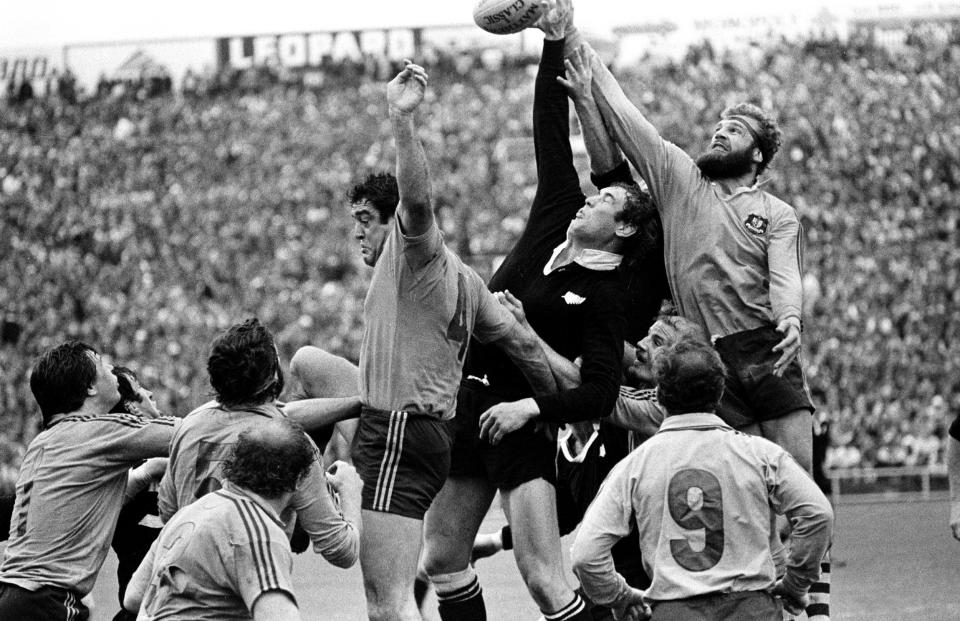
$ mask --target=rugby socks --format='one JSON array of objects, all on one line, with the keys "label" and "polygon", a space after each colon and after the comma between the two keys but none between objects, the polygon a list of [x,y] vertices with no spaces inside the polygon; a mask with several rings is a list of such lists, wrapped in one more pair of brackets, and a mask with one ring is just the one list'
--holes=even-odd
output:
[{"label": "rugby socks", "polygon": [[831,566],[829,550],[825,555],[821,563],[821,574],[819,580],[811,586],[808,595],[808,604],[806,608],[807,617],[809,621],[829,621],[830,617],[830,598]]},{"label": "rugby socks", "polygon": [[435,588],[439,604],[439,613],[442,621],[487,621],[486,612],[481,589],[476,573],[471,566],[459,572],[430,576],[430,580]]},{"label": "rugby socks", "polygon": [[545,611],[541,611],[545,621],[592,621],[592,617],[585,603],[578,593],[574,593],[574,597],[572,601],[559,610],[551,613]]}]

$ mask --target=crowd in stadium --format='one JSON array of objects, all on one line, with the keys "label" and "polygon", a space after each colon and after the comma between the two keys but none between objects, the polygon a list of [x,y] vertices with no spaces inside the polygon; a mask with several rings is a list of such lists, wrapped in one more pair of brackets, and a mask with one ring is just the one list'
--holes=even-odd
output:
[{"label": "crowd in stadium", "polygon": [[[23,449],[40,422],[28,387],[29,365],[42,351],[70,336],[97,344],[118,363],[133,368],[156,394],[163,413],[182,415],[209,398],[203,364],[213,335],[243,317],[255,315],[274,330],[284,359],[309,342],[356,360],[362,333],[361,310],[369,274],[357,260],[345,196],[350,185],[369,171],[393,168],[393,156],[380,73],[375,63],[317,74],[308,81],[263,71],[206,82],[192,76],[187,91],[147,97],[143,89],[108,88],[72,103],[52,89],[42,95],[13,97],[0,105],[0,210],[3,218],[0,337],[0,481],[9,493]],[[718,112],[728,103],[747,99],[777,113],[785,134],[784,146],[769,175],[767,190],[796,207],[806,232],[804,362],[815,403],[833,430],[827,465],[839,467],[942,464],[948,414],[960,408],[960,235],[954,202],[960,179],[960,33],[916,32],[896,51],[864,41],[840,47],[834,40],[783,41],[745,53],[719,53],[704,44],[679,61],[642,62],[617,70],[617,77],[663,135],[692,153],[703,149]],[[494,68],[475,55],[436,55],[424,61],[433,83],[422,135],[430,162],[438,214],[449,244],[485,277],[519,232],[536,182],[529,121],[533,86],[527,58]]]}]

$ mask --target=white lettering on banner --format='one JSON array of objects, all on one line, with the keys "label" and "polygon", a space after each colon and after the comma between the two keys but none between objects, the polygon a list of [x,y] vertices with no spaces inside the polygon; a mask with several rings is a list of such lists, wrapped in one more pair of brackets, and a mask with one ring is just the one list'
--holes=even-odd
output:
[{"label": "white lettering on banner", "polygon": [[307,64],[313,66],[321,64],[324,57],[332,55],[333,39],[331,33],[315,33],[307,36],[308,45]]},{"label": "white lettering on banner", "polygon": [[283,66],[296,67],[307,65],[307,42],[305,37],[297,35],[285,35],[280,37],[278,45],[279,60]]},{"label": "white lettering on banner", "polygon": [[238,38],[234,38],[229,40],[227,63],[231,66],[238,69],[244,69],[252,66],[252,59],[244,55],[243,46],[243,39]]},{"label": "white lettering on banner", "polygon": [[253,61],[255,65],[274,64],[279,60],[277,56],[277,39],[274,37],[258,37],[253,39]]},{"label": "white lettering on banner", "polygon": [[332,55],[334,60],[341,60],[345,59],[356,60],[362,59],[362,54],[359,45],[358,37],[349,32],[343,32],[335,36]]},{"label": "white lettering on banner", "polygon": [[357,32],[350,31],[333,33],[325,32],[302,34],[268,35],[252,37],[236,37],[219,40],[220,61],[233,67],[243,69],[254,65],[275,64],[291,67],[316,66],[326,59],[339,60],[361,60],[366,53],[387,57],[394,60],[414,56],[416,51],[416,35],[414,29],[395,29],[391,30],[372,30]]}]

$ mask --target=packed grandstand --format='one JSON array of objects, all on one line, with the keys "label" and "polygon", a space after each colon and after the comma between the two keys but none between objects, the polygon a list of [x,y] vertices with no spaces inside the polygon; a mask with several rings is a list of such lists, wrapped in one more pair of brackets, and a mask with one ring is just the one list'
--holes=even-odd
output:
[{"label": "packed grandstand", "polygon": [[[309,342],[356,360],[362,333],[361,308],[370,272],[357,260],[344,193],[369,171],[393,168],[394,157],[382,80],[396,68],[377,60],[364,63],[343,63],[304,75],[262,68],[190,76],[182,83],[121,81],[78,93],[68,79],[33,92],[11,82],[0,106],[0,252],[4,267],[0,280],[0,487],[10,494],[24,446],[37,431],[38,420],[28,381],[31,360],[69,335],[93,343],[138,374],[156,393],[162,412],[183,415],[210,396],[203,363],[214,334],[243,317],[256,315],[277,334],[283,359]],[[796,207],[806,233],[804,363],[815,402],[833,430],[828,466],[926,465],[943,463],[948,413],[960,408],[960,241],[956,204],[960,179],[960,27],[945,33],[916,29],[896,50],[872,42],[812,38],[753,47],[750,53],[717,51],[708,44],[693,46],[683,58],[619,66],[616,76],[666,137],[692,153],[704,148],[714,119],[725,104],[746,99],[778,112],[785,144],[769,175],[768,190]],[[433,83],[422,135],[431,165],[438,214],[449,243],[485,277],[516,238],[536,184],[530,120],[533,56],[492,64],[478,54],[437,52],[425,60]]]}]

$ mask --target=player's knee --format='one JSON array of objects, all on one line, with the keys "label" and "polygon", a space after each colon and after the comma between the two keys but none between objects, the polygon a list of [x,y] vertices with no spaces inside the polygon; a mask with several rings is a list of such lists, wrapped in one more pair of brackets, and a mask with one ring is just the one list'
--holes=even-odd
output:
[{"label": "player's knee", "polygon": [[313,364],[317,354],[317,348],[313,346],[303,346],[297,350],[291,359],[290,364],[290,373],[293,378],[302,381],[308,368]]}]

